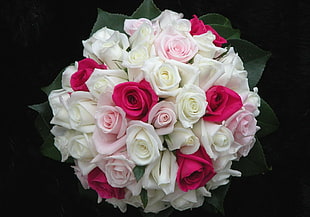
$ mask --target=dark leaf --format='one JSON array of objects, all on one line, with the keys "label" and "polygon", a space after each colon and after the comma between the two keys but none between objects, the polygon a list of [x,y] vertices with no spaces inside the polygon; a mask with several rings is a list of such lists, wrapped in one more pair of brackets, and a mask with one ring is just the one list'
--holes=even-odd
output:
[{"label": "dark leaf", "polygon": [[106,27],[120,32],[124,32],[123,28],[125,19],[127,19],[132,18],[126,15],[113,13],[106,12],[100,9],[98,9],[98,12],[97,19],[92,29],[91,34],[91,35],[95,33],[98,30],[104,27]]},{"label": "dark leaf", "polygon": [[224,215],[224,205],[223,207],[225,197],[230,185],[229,182],[228,184],[221,186],[216,189],[211,191],[212,196],[210,197],[206,197],[205,200],[203,207],[207,212],[218,212],[223,215]]},{"label": "dark leaf", "polygon": [[144,174],[145,170],[145,166],[137,166],[139,165],[135,166],[133,169],[133,172],[135,176],[137,182],[141,179]]},{"label": "dark leaf", "polygon": [[270,170],[270,169],[267,164],[266,161],[262,147],[258,139],[256,139],[256,141],[253,147],[250,151],[248,155],[249,156],[243,157],[238,161],[234,161],[232,167],[232,168],[242,172],[242,176],[249,176],[258,175]]},{"label": "dark leaf", "polygon": [[153,1],[154,0],[144,0],[143,2],[132,15],[132,18],[143,18],[152,19],[156,17],[161,13],[160,9],[157,8]]},{"label": "dark leaf", "polygon": [[260,79],[265,67],[267,61],[271,55],[271,53],[267,51],[265,51],[248,41],[240,39],[231,39],[227,42],[232,45],[232,46],[239,55],[242,60],[244,64],[245,69],[247,70],[248,74],[249,87],[252,89],[257,84]]},{"label": "dark leaf", "polygon": [[279,125],[279,122],[273,110],[272,109],[265,100],[261,99],[261,106],[259,107],[260,113],[258,117],[257,118],[258,123],[256,124],[262,128],[257,132],[257,136],[260,138],[265,136],[273,132],[278,129]]},{"label": "dark leaf", "polygon": [[207,14],[199,17],[200,21],[201,19],[205,24],[210,25],[215,24],[230,27],[232,27],[231,24],[230,20],[224,16],[220,14],[214,13],[209,13]]},{"label": "dark leaf", "polygon": [[143,187],[140,194],[140,197],[144,208],[147,206],[148,202],[147,189],[146,191]]}]

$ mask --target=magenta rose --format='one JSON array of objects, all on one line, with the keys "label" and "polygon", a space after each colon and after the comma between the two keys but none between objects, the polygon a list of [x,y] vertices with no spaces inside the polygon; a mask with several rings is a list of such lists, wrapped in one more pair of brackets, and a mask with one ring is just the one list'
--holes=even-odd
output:
[{"label": "magenta rose", "polygon": [[143,80],[140,82],[127,82],[121,83],[115,86],[113,91],[112,98],[115,104],[120,107],[125,111],[127,118],[134,120],[140,120],[145,122],[147,121],[149,112],[153,106],[157,103],[158,97],[152,88],[149,82]]},{"label": "magenta rose", "polygon": [[195,153],[191,154],[184,154],[178,149],[176,153],[177,163],[179,167],[177,173],[176,181],[178,185],[181,190],[186,192],[189,190],[194,190],[206,185],[207,182],[213,178],[216,173],[214,170],[211,158],[209,156],[201,145],[200,147]]},{"label": "magenta rose", "polygon": [[107,181],[106,175],[103,172],[100,168],[96,167],[90,172],[89,173],[87,178],[89,187],[93,189],[98,193],[101,198],[109,199],[110,198],[124,199],[125,197],[125,192],[124,188],[116,188],[111,186]]},{"label": "magenta rose", "polygon": [[240,96],[234,91],[226,87],[218,85],[216,85],[209,88],[206,92],[206,96],[208,104],[207,107],[207,111],[203,119],[207,121],[216,122],[220,122],[227,119],[228,118],[242,107],[242,101]]},{"label": "magenta rose", "polygon": [[70,81],[71,88],[75,91],[89,91],[88,88],[85,83],[93,72],[95,68],[102,69],[107,69],[107,66],[103,64],[99,64],[95,61],[89,58],[86,58],[78,62],[78,70],[74,73],[72,75]]},{"label": "magenta rose", "polygon": [[211,31],[216,37],[214,41],[213,42],[217,47],[221,47],[223,45],[221,44],[227,43],[227,40],[219,35],[210,25],[205,25],[203,21],[198,19],[199,18],[195,15],[192,16],[194,17],[190,20],[191,24],[191,29],[190,34],[193,35],[200,35],[205,33],[209,31]]}]

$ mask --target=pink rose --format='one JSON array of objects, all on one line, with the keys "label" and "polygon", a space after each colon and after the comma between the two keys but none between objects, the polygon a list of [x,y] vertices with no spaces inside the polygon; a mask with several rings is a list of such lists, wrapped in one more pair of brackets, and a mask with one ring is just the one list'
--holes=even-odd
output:
[{"label": "pink rose", "polygon": [[112,154],[119,149],[125,145],[126,136],[125,136],[127,125],[127,121],[125,117],[126,115],[124,111],[120,107],[114,106],[106,105],[98,108],[95,115],[96,125],[93,135],[92,139],[97,151],[101,154]]},{"label": "pink rose", "polygon": [[164,135],[168,134],[172,132],[174,128],[174,124],[175,124],[177,120],[176,119],[175,107],[173,103],[165,101],[160,101],[162,102],[157,103],[151,110],[149,114],[148,122],[154,126],[158,135]]},{"label": "pink rose", "polygon": [[125,198],[125,189],[123,188],[115,188],[110,185],[107,181],[106,175],[97,167],[90,172],[89,173],[87,178],[89,187],[95,190],[101,198],[105,198],[106,199],[110,198],[123,199]]},{"label": "pink rose", "polygon": [[104,172],[107,178],[108,183],[113,187],[119,187],[117,188],[127,187],[130,185],[136,185],[137,183],[135,177],[133,173],[133,169],[135,165],[133,161],[129,159],[126,149],[127,148],[124,148],[117,152],[112,155],[98,155],[91,161],[93,162]]},{"label": "pink rose", "polygon": [[257,121],[253,113],[249,111],[245,110],[240,110],[234,114],[226,121],[225,126],[229,129],[230,129],[234,137],[234,141],[241,145],[241,147],[237,153],[238,157],[243,156],[247,156],[250,150],[253,146],[255,142],[255,137],[254,137],[256,133],[259,128],[257,125]]},{"label": "pink rose", "polygon": [[200,35],[205,33],[209,31],[211,31],[216,37],[216,38],[213,42],[217,47],[221,47],[223,45],[221,44],[227,43],[227,40],[219,35],[210,25],[205,25],[203,21],[198,19],[199,18],[195,15],[192,16],[194,17],[190,20],[191,24],[191,29],[190,34],[193,35]]},{"label": "pink rose", "polygon": [[187,155],[188,154],[184,154],[178,149],[176,153],[177,163],[179,167],[177,174],[176,181],[178,185],[181,190],[186,192],[189,190],[194,190],[206,185],[206,183],[214,177],[216,173],[214,170],[211,158],[209,156],[206,152],[202,145],[195,153]]},{"label": "pink rose", "polygon": [[194,57],[194,56],[198,51],[198,47],[197,45],[190,35],[181,34],[181,33],[172,28],[168,28],[161,32],[157,38],[154,43],[157,53],[161,58],[166,59],[171,59],[185,63],[187,62]]},{"label": "pink rose", "polygon": [[157,103],[158,97],[152,88],[149,82],[143,80],[139,82],[126,82],[118,84],[114,87],[114,91],[112,95],[112,98],[115,104],[124,110],[127,118],[134,120],[140,120],[145,122],[147,121],[149,112],[153,106]]},{"label": "pink rose", "polygon": [[206,96],[208,104],[207,107],[207,111],[203,119],[207,121],[216,122],[220,122],[227,119],[228,118],[242,107],[242,102],[241,98],[237,93],[230,89],[226,87],[218,85],[216,85],[209,88],[206,92]]},{"label": "pink rose", "polygon": [[100,65],[95,61],[89,58],[86,58],[78,62],[78,70],[74,73],[72,75],[70,81],[71,88],[75,91],[89,91],[88,88],[85,83],[93,72],[95,68],[102,69],[107,69],[107,66],[103,64],[100,64]]}]

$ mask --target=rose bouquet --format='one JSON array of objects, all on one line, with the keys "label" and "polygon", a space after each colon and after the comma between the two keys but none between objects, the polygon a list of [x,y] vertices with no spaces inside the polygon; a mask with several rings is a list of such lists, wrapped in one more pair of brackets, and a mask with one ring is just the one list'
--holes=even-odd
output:
[{"label": "rose bouquet", "polygon": [[167,209],[183,210],[203,206],[212,206],[219,211],[223,211],[222,203],[231,178],[262,173],[268,170],[258,138],[275,130],[277,126],[277,119],[268,104],[260,98],[256,87],[270,54],[250,43],[241,39],[239,31],[233,28],[227,18],[218,14],[207,14],[198,18],[195,14],[189,19],[184,19],[183,14],[168,10],[160,11],[151,0],[145,0],[131,16],[108,13],[98,9],[98,16],[90,37],[82,42],[84,47],[84,58],[65,68],[49,86],[42,89],[48,94],[48,102],[31,106],[40,113],[36,125],[45,140],[41,150],[43,154],[53,159],[73,163],[74,171],[84,189],[93,189],[97,194],[99,203],[102,199],[125,212],[128,205],[142,208],[144,213],[157,213]]}]

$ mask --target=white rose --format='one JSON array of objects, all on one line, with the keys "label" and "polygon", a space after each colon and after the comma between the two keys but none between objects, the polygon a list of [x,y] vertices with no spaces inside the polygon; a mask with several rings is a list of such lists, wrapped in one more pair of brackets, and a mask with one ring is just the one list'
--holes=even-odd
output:
[{"label": "white rose", "polygon": [[183,87],[187,84],[191,85],[192,84],[199,85],[199,73],[200,73],[198,68],[190,64],[183,63],[175,60],[167,60],[166,62],[177,67],[181,78],[180,86]]},{"label": "white rose", "polygon": [[171,152],[168,150],[162,151],[159,160],[154,163],[154,165],[149,165],[151,166],[146,167],[145,174],[142,182],[143,188],[148,189],[160,189],[164,191],[166,195],[167,194],[174,192],[177,172],[178,168],[175,155]]},{"label": "white rose", "polygon": [[146,80],[151,83],[152,86],[157,95],[164,98],[171,96],[176,96],[179,90],[181,79],[178,68],[173,64],[169,62],[164,62],[162,61],[158,58],[152,58],[148,60],[147,60],[142,68],[143,73],[144,72]]},{"label": "white rose", "polygon": [[152,20],[154,22],[158,22],[160,26],[161,29],[168,28],[166,27],[172,26],[173,23],[177,20],[181,19],[183,16],[183,14],[182,13],[178,13],[170,10],[163,10],[160,15]]},{"label": "white rose", "polygon": [[152,22],[149,20],[145,18],[141,18],[139,19],[125,19],[124,24],[124,30],[127,34],[131,36],[132,35],[138,30],[143,23],[148,23],[146,24],[152,25]]},{"label": "white rose", "polygon": [[226,72],[222,74],[214,83],[214,85],[221,85],[233,90],[239,94],[239,95],[243,95],[243,94],[248,92],[249,90],[247,74],[247,70],[244,70],[243,64],[239,56],[233,51],[232,47],[229,51],[223,58],[219,59],[219,62],[222,62],[224,66],[224,71]]},{"label": "white rose", "polygon": [[198,70],[200,71],[199,76],[199,87],[205,91],[207,91],[221,75],[225,72],[224,69],[224,65],[221,63],[215,60],[201,56],[200,54],[197,54],[194,59],[193,67],[194,66],[195,66],[200,69]]},{"label": "white rose", "polygon": [[239,54],[235,53],[234,48],[230,48],[227,54],[220,58],[218,61],[228,65],[230,65],[234,66],[235,69],[240,70],[244,70],[244,68],[243,63],[241,59],[238,55]]},{"label": "white rose", "polygon": [[148,50],[151,46],[153,42],[154,38],[154,30],[152,24],[147,23],[143,23],[135,32],[129,39],[129,41],[131,45],[132,48],[134,48],[137,46],[143,46],[148,48]]},{"label": "white rose", "polygon": [[128,77],[129,81],[131,81],[140,82],[144,77],[143,72],[141,69],[147,59],[149,59],[149,49],[146,47],[142,45],[141,46],[137,46],[135,47],[131,50],[124,56],[124,60],[122,65],[127,68],[128,73]]},{"label": "white rose", "polygon": [[99,95],[102,93],[113,90],[114,86],[120,83],[127,82],[128,80],[127,73],[124,71],[119,69],[111,70],[94,69],[94,71],[86,82],[86,84],[90,92],[94,97],[99,98]]},{"label": "white rose", "polygon": [[74,130],[70,130],[66,128],[59,126],[55,125],[51,130],[51,132],[54,136],[54,144],[61,154],[61,161],[63,162],[67,160],[69,156],[68,145],[68,141],[72,134],[74,134],[75,131]]},{"label": "white rose", "polygon": [[66,67],[62,74],[62,87],[67,91],[71,92],[74,90],[71,87],[70,81],[71,77],[74,73],[78,71],[78,63],[76,60],[75,63]]},{"label": "white rose", "polygon": [[50,123],[56,125],[62,126],[62,127],[70,129],[71,127],[69,120],[69,116],[67,102],[70,97],[70,93],[62,89],[58,89],[60,90],[52,90],[48,97],[48,100],[52,110],[53,116],[53,117]]},{"label": "white rose", "polygon": [[236,153],[237,152],[239,147],[237,147],[234,143],[234,138],[232,133],[229,129],[222,125],[211,122],[205,121],[201,119],[198,123],[194,125],[194,129],[193,130],[200,140],[203,146],[210,157],[214,160],[218,158],[228,154],[232,155]]},{"label": "white rose", "polygon": [[95,127],[95,122],[94,115],[96,110],[97,104],[93,99],[90,93],[88,92],[81,91],[77,91],[72,93],[70,98],[67,100],[67,104],[69,117],[71,128],[84,133],[89,133],[94,131]]},{"label": "white rose", "polygon": [[68,151],[71,156],[76,159],[84,161],[90,161],[97,153],[95,150],[91,141],[91,134],[81,133],[77,131],[76,130],[76,134],[71,136],[68,141]]},{"label": "white rose", "polygon": [[185,128],[179,123],[177,123],[174,128],[173,132],[166,136],[165,135],[165,140],[167,144],[169,150],[171,151],[179,149],[184,154],[192,154],[196,152],[199,148],[200,147],[200,143],[198,138],[193,132],[190,128]]},{"label": "white rose", "polygon": [[205,114],[207,105],[206,97],[205,93],[202,89],[195,85],[185,85],[178,94],[176,98],[177,112],[178,118],[179,120],[182,124],[184,128],[194,127],[192,125],[199,121],[200,118]]},{"label": "white rose", "polygon": [[204,201],[204,197],[206,196],[210,197],[212,195],[203,187],[200,188],[196,190],[190,190],[186,192],[183,191],[178,188],[176,188],[174,193],[167,195],[164,199],[163,197],[163,201],[168,201],[170,202],[172,207],[180,211],[181,211],[202,206],[202,205]]},{"label": "white rose", "polygon": [[104,27],[105,28],[100,29],[92,35],[88,40],[82,41],[84,48],[83,55],[90,58],[94,59],[98,62],[102,62],[106,64],[109,69],[119,69],[120,67],[119,61],[122,61],[124,53],[129,46],[129,42],[127,36],[123,33]]},{"label": "white rose", "polygon": [[164,199],[165,194],[162,190],[158,189],[148,189],[147,192],[148,199],[148,203],[143,212],[150,213],[148,212],[157,213],[171,206],[170,205],[168,202],[162,201],[163,197]]},{"label": "white rose", "polygon": [[129,126],[127,130],[127,138],[126,140],[127,150],[130,157],[137,165],[147,165],[156,161],[161,156],[159,151],[163,149],[162,143],[153,126],[149,124],[145,123],[141,121],[131,121]]},{"label": "white rose", "polygon": [[[239,177],[241,176],[241,172],[236,170],[231,169],[232,161],[231,159],[226,160],[222,160],[221,158],[213,162],[213,164],[215,168],[216,174],[206,185],[206,188],[210,190],[216,189],[217,188],[222,185],[228,184],[230,180],[229,181],[230,176],[234,176]],[[227,164],[223,164],[223,162],[218,162],[221,161],[225,161],[226,163]],[[219,163],[222,166],[218,166]]]},{"label": "white rose", "polygon": [[198,47],[198,54],[199,54],[207,58],[213,59],[214,58],[219,54],[225,52],[225,49],[215,46],[213,42],[215,39],[215,35],[210,31],[206,32],[206,33],[198,35],[194,35],[193,37]]}]

